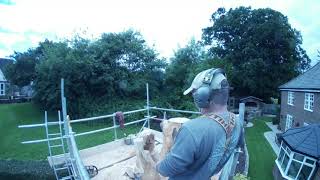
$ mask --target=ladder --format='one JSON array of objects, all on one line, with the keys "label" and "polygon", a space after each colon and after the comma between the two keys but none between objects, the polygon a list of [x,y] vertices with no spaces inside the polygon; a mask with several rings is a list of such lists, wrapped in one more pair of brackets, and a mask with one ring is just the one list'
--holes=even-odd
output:
[{"label": "ladder", "polygon": [[[63,121],[62,123],[61,118],[60,111],[58,111],[58,123],[59,129],[58,127],[58,132],[49,132],[49,124],[47,115],[47,111],[45,111],[45,125],[49,154],[56,179],[59,180],[71,180],[75,179],[73,175],[74,175],[74,169],[73,164],[68,157],[65,148],[64,138],[68,138],[68,136],[64,136],[63,134],[62,127]],[[63,156],[63,158],[62,156],[63,161],[62,165],[56,164],[55,159],[57,159],[61,157],[61,151]]]}]

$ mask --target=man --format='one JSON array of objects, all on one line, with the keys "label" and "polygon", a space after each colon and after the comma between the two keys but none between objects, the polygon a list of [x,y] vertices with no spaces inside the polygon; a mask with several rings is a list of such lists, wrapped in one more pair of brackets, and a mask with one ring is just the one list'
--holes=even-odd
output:
[{"label": "man", "polygon": [[170,151],[163,160],[156,165],[156,169],[162,176],[169,177],[170,180],[207,180],[220,171],[229,159],[236,147],[241,133],[242,125],[235,117],[233,113],[228,112],[227,105],[229,94],[229,85],[224,73],[221,69],[208,69],[198,74],[193,81],[191,87],[184,92],[184,95],[192,93],[196,105],[199,109],[202,115],[183,124],[177,135],[173,146]]}]

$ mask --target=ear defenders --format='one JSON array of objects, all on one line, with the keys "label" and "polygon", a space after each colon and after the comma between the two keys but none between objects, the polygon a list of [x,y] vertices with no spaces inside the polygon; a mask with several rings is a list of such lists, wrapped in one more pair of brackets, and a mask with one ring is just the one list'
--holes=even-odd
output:
[{"label": "ear defenders", "polygon": [[222,69],[218,68],[214,68],[206,72],[206,73],[202,81],[202,84],[193,94],[194,101],[197,107],[200,108],[207,108],[209,107],[212,93],[212,88],[211,90],[210,86],[215,75],[220,74],[220,73],[224,75],[225,75],[225,73]]}]

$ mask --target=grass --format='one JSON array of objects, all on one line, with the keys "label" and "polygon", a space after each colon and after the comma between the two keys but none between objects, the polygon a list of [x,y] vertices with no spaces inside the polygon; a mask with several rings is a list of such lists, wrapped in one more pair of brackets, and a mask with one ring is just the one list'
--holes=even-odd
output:
[{"label": "grass", "polygon": [[[23,124],[43,123],[43,112],[40,111],[38,107],[30,103],[18,104],[0,105],[0,159],[32,160],[42,160],[46,158],[48,154],[47,143],[31,144],[21,144],[21,141],[36,139],[41,139],[45,138],[45,132],[44,128],[19,129],[17,126]],[[272,119],[263,117],[255,120],[253,128],[246,128],[246,140],[250,157],[249,168],[249,172],[248,176],[253,180],[268,180],[273,179],[272,170],[276,156],[263,134],[265,132],[270,130],[264,122],[269,121]],[[79,149],[90,147],[113,140],[113,130],[107,131],[79,137],[76,138],[77,144]],[[107,127],[111,125],[112,119],[108,119],[100,120],[100,122],[93,123],[72,124],[73,130],[77,133]],[[117,130],[119,138],[123,137],[124,133],[128,134],[135,133],[140,129],[141,125],[132,125],[122,130]],[[57,118],[53,113],[49,113],[49,120],[53,120]]]},{"label": "grass", "polygon": [[[38,107],[31,103],[22,103],[20,104],[4,104],[0,105],[0,159],[32,160],[44,160],[48,155],[48,150],[47,143],[29,144],[21,144],[22,141],[38,139],[45,139],[45,128],[35,128],[19,129],[17,125],[28,124],[43,123],[44,113],[40,111]],[[79,149],[87,148],[114,140],[113,130],[111,130],[84,136],[76,137],[77,144]],[[73,131],[77,133],[111,126],[112,122],[112,118],[109,118],[93,124],[92,123],[72,124]],[[124,133],[128,134],[135,133],[142,127],[138,125],[131,125],[122,130],[117,130],[119,138],[123,137]],[[49,121],[57,119],[55,113],[49,113],[48,117]],[[57,131],[57,128],[50,130]],[[56,144],[60,142],[52,142]]]},{"label": "grass", "polygon": [[246,141],[248,149],[249,155],[249,170],[248,175],[251,179],[252,180],[268,180],[273,179],[272,170],[275,163],[276,155],[273,150],[272,148],[264,136],[264,132],[268,131],[272,131],[271,130],[264,122],[271,121],[271,118],[263,117],[254,120],[254,126],[251,128],[246,128]]}]

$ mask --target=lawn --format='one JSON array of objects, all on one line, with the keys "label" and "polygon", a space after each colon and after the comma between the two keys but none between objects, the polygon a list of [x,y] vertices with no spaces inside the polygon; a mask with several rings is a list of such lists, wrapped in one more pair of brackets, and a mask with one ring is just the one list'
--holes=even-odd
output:
[{"label": "lawn", "polygon": [[[19,129],[18,125],[26,124],[43,123],[44,113],[38,107],[31,103],[23,103],[19,104],[4,104],[0,105],[0,159],[32,160],[40,160],[45,159],[48,153],[47,143],[29,144],[21,144],[22,141],[45,138],[45,128],[39,128]],[[81,149],[89,147],[108,142],[113,140],[113,130],[82,136],[76,138],[79,150]],[[100,120],[100,122],[92,124],[93,123],[72,124],[73,130],[77,133],[111,126],[112,122],[111,118],[108,119]],[[128,134],[137,132],[142,127],[138,125],[132,125],[125,128],[125,130],[118,130],[118,137],[122,137],[124,133]],[[56,113],[49,113],[49,121],[56,120]]]},{"label": "lawn", "polygon": [[254,122],[254,126],[250,128],[246,128],[246,141],[249,153],[249,172],[248,176],[253,180],[269,180],[273,179],[272,170],[275,163],[276,155],[272,149],[272,148],[265,138],[264,136],[264,132],[269,131],[271,131],[269,127],[264,123],[267,121],[271,121],[271,119],[266,117],[261,117],[263,118],[258,118],[253,121]]},{"label": "lawn", "polygon": [[[48,154],[47,143],[31,144],[21,144],[20,141],[35,139],[41,139],[45,138],[45,132],[44,128],[20,129],[16,126],[23,124],[43,123],[43,112],[36,106],[30,103],[23,103],[21,104],[0,105],[0,159],[34,160],[40,160],[45,159]],[[271,147],[264,137],[263,133],[270,130],[264,122],[272,120],[268,118],[260,118],[254,121],[254,127],[246,129],[246,140],[250,157],[249,168],[249,176],[253,180],[268,180],[273,179],[272,170],[276,156]],[[113,131],[107,131],[75,138],[79,148],[82,149],[104,143],[113,140]],[[93,124],[72,124],[74,132],[81,132],[110,126],[113,120],[109,118]],[[123,130],[118,130],[118,136],[121,137],[126,131],[126,134],[135,133],[140,129],[141,125],[132,125]],[[52,120],[56,119],[55,113],[49,113],[49,119]]]}]

